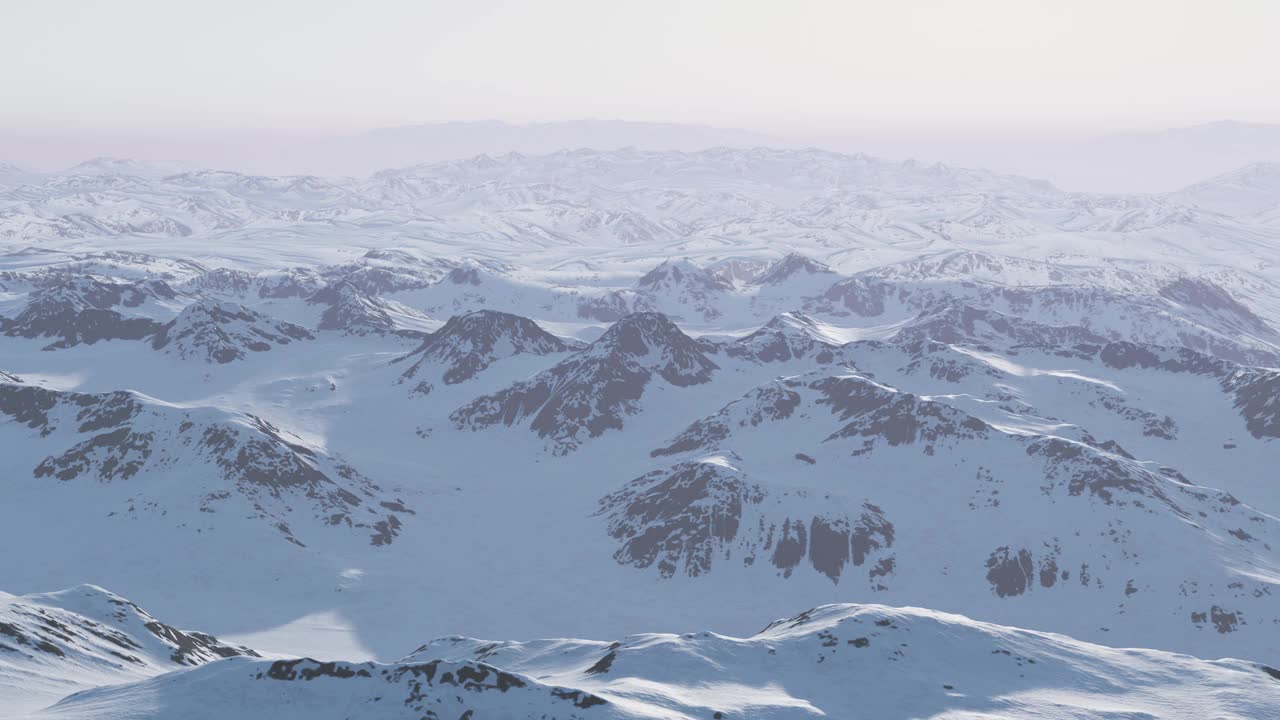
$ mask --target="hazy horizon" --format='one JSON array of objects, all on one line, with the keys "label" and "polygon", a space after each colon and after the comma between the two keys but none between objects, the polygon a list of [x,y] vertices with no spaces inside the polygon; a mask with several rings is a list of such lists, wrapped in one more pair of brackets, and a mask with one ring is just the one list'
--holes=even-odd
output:
[{"label": "hazy horizon", "polygon": [[1229,120],[1143,132],[1010,134],[992,133],[883,133],[773,134],[748,129],[689,124],[585,119],[550,123],[510,123],[498,120],[413,124],[346,133],[308,131],[230,130],[98,133],[78,131],[17,132],[0,130],[0,161],[35,173],[61,172],[93,158],[110,157],[171,164],[186,169],[207,168],[268,175],[366,176],[383,169],[511,152],[535,155],[580,148],[696,151],[717,147],[817,148],[834,152],[980,168],[1048,180],[1067,190],[1106,192],[1167,192],[1260,161],[1280,162],[1280,124],[1247,123]]},{"label": "hazy horizon", "polygon": [[1259,0],[1220,3],[1135,1],[1118,4],[1092,0],[1064,5],[996,0],[980,2],[931,1],[911,4],[796,2],[606,3],[566,0],[539,3],[378,0],[354,6],[289,0],[170,3],[154,0],[108,2],[7,2],[0,30],[0,62],[21,70],[6,82],[8,106],[0,127],[8,131],[69,130],[98,132],[248,129],[339,133],[374,127],[498,118],[510,123],[555,122],[591,117],[752,128],[769,133],[1082,133],[1179,127],[1228,118],[1280,124],[1280,95],[1259,92],[1280,57],[1270,31],[1280,25],[1280,5]]},{"label": "hazy horizon", "polygon": [[16,71],[6,81],[6,111],[0,115],[0,161],[37,171],[61,170],[93,156],[118,156],[264,174],[364,175],[385,168],[505,151],[548,152],[565,147],[695,149],[717,146],[801,146],[980,167],[1043,178],[1070,189],[1116,192],[1168,191],[1256,160],[1280,160],[1280,94],[1267,92],[1269,68],[1280,67],[1280,47],[1269,35],[1280,23],[1280,4],[1253,0],[1226,3],[1091,0],[1065,5],[998,0],[929,0],[908,4],[809,0],[781,5],[764,2],[547,2],[374,0],[357,6],[297,0],[58,2],[12,0],[0,14],[0,61]]}]

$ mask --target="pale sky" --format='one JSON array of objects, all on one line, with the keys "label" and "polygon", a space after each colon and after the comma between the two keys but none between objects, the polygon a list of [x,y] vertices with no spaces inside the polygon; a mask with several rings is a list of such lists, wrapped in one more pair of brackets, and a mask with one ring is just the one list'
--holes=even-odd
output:
[{"label": "pale sky", "polygon": [[525,2],[494,0],[0,0],[1,129],[106,130],[265,128],[351,129],[454,120],[554,121],[588,117],[700,123],[774,131],[982,129],[1042,131],[1171,127],[1227,118],[1279,123],[1280,2],[1265,0],[885,0],[878,2],[823,0],[544,0]]}]

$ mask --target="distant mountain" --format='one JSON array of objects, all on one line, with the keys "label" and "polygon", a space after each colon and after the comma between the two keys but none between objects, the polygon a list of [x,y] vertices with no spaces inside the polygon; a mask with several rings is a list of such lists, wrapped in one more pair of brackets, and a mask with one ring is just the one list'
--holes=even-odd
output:
[{"label": "distant mountain", "polygon": [[550,123],[514,124],[496,121],[440,123],[380,128],[355,139],[374,155],[373,161],[383,160],[379,168],[405,164],[404,159],[420,162],[455,159],[484,154],[495,155],[513,152],[524,154],[543,154],[565,149],[587,148],[609,150],[629,147],[646,150],[696,151],[714,147],[743,147],[772,146],[781,142],[778,138],[745,130],[688,124],[636,122],[620,120],[576,120]]},{"label": "distant mountain", "polygon": [[421,328],[431,320],[423,313],[364,291],[352,281],[345,279],[338,283],[321,289],[309,298],[307,302],[328,306],[323,310],[318,326],[319,330],[337,331],[349,335],[378,335],[403,333],[412,336],[421,334]]},{"label": "distant mountain", "polygon": [[250,352],[264,352],[276,346],[314,338],[313,334],[298,325],[276,321],[257,312],[238,304],[209,301],[197,301],[183,309],[179,316],[159,330],[152,341],[153,348],[171,353],[185,360],[201,360],[212,363],[224,364],[242,359]]},{"label": "distant mountain", "polygon": [[1255,123],[1228,120],[1175,128],[1114,132],[1062,134],[1027,134],[1011,137],[977,133],[970,135],[939,133],[897,134],[891,133],[814,136],[804,138],[806,144],[846,152],[868,152],[891,158],[922,158],[1043,178],[1071,191],[1123,193],[1152,192],[1172,192],[1209,177],[1220,175],[1251,163],[1280,161],[1280,124]]},{"label": "distant mountain", "polygon": [[749,282],[753,285],[779,285],[800,276],[817,275],[833,275],[831,268],[822,263],[797,253],[790,253],[770,266]]},{"label": "distant mountain", "polygon": [[[183,167],[211,167],[253,174],[296,175],[363,176],[382,169],[418,163],[452,160],[483,154],[498,155],[510,152],[541,154],[565,149],[592,148],[605,150],[633,147],[650,150],[696,151],[714,147],[748,147],[795,144],[763,133],[704,125],[583,119],[558,122],[524,124],[492,121],[430,123],[385,127],[363,132],[337,134],[303,130],[295,131],[155,132],[147,134],[79,135],[65,133],[49,136],[32,132],[0,134],[0,155],[23,165],[50,171],[73,165],[85,157],[108,155],[82,164],[75,170],[93,173],[110,167],[140,173],[154,169],[176,174]],[[146,158],[157,162],[129,165],[124,157]]]},{"label": "distant mountain", "polygon": [[1179,192],[1178,196],[1187,202],[1213,211],[1242,216],[1252,215],[1280,208],[1280,160],[1272,162],[1257,162],[1192,185]]},{"label": "distant mountain", "polygon": [[56,349],[114,339],[141,340],[161,330],[160,323],[144,314],[148,305],[163,304],[177,299],[176,293],[163,280],[130,283],[99,280],[93,277],[68,274],[53,277],[41,283],[42,287],[32,293],[28,302],[14,318],[6,320],[0,317],[0,330],[10,337],[39,338],[58,338],[45,349]]},{"label": "distant mountain", "polygon": [[829,328],[813,318],[798,312],[781,314],[772,319],[761,328],[738,340],[725,346],[725,353],[731,357],[746,357],[762,362],[787,361],[804,358],[818,364],[826,364],[838,361],[843,355],[841,348],[844,343],[842,338],[833,336]]},{"label": "distant mountain", "polygon": [[550,334],[526,318],[499,312],[482,310],[449,319],[442,328],[426,337],[421,345],[399,361],[414,361],[401,375],[401,381],[414,382],[419,394],[429,394],[433,379],[451,385],[467,381],[500,360],[522,354],[549,355],[582,348],[580,344],[567,342]]}]

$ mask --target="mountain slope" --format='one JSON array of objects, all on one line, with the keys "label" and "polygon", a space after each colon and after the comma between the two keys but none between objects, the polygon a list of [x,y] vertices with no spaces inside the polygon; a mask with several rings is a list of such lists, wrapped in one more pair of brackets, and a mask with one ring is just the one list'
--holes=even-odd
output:
[{"label": "mountain slope", "polygon": [[[1015,621],[1036,616],[1038,626],[1093,637],[1100,631],[1132,643],[1149,623],[1161,623],[1163,636],[1214,646],[1223,655],[1248,645],[1265,654],[1246,628],[1280,622],[1267,600],[1280,584],[1280,522],[1217,490],[1191,485],[1174,469],[1135,460],[1120,447],[1087,437],[1076,440],[991,425],[941,400],[905,393],[844,369],[776,379],[685,429],[652,455],[677,462],[637,478],[601,499],[598,510],[616,544],[616,561],[666,577],[678,574],[714,580],[722,564],[787,578],[809,570],[905,604],[951,608]],[[1179,561],[1171,564],[1165,549],[1179,546]],[[1054,614],[1061,603],[1071,603],[1071,617]]]},{"label": "mountain slope", "polygon": [[524,354],[541,355],[564,353],[577,346],[548,333],[531,320],[516,315],[488,310],[482,310],[449,319],[442,328],[426,337],[420,346],[396,362],[414,361],[401,375],[401,381],[416,381],[417,393],[429,393],[431,385],[429,375],[448,385],[467,381],[502,359]]},{"label": "mountain slope", "polygon": [[640,402],[650,384],[660,381],[677,388],[706,383],[717,368],[690,337],[683,334],[667,317],[657,313],[637,313],[622,318],[591,345],[532,378],[491,395],[482,397],[455,411],[450,417],[460,429],[480,430],[500,424],[510,426],[527,421],[531,430],[547,441],[554,454],[564,454],[608,430],[622,430],[625,417],[642,411]]},{"label": "mountain slope", "polygon": [[635,635],[614,643],[567,640],[493,642],[454,637],[430,642],[397,664],[234,659],[130,685],[91,690],[69,697],[39,716],[54,718],[114,717],[133,720],[181,715],[193,719],[220,717],[232,708],[242,718],[444,718],[637,719],[750,718],[762,720],[828,717],[918,718],[1075,718],[1098,720],[1131,717],[1244,719],[1262,717],[1280,702],[1280,670],[1233,660],[1208,661],[1153,651],[1109,649],[1064,637],[980,623],[956,615],[873,605],[827,605],[772,623],[755,636],[740,639],[707,633]]},{"label": "mountain slope", "polygon": [[276,321],[257,312],[238,304],[209,301],[198,301],[183,309],[179,316],[159,330],[152,341],[152,347],[175,355],[184,360],[201,360],[205,362],[223,364],[242,359],[250,352],[264,352],[275,346],[314,338],[311,333],[298,325]]},{"label": "mountain slope", "polygon": [[37,709],[81,688],[132,681],[235,656],[258,657],[253,650],[221,642],[205,633],[178,630],[159,621],[133,603],[100,588],[86,585],[56,593],[16,596],[0,593],[0,693],[5,699],[0,713]]},{"label": "mountain slope", "polygon": [[121,521],[138,515],[170,516],[171,523],[192,532],[220,513],[261,522],[294,544],[305,545],[305,537],[344,528],[362,530],[376,546],[392,542],[401,525],[398,513],[412,512],[351,466],[307,444],[257,416],[205,408],[180,408],[127,392],[92,394],[58,391],[32,385],[7,382],[0,385],[0,432],[15,451],[10,457],[14,487],[34,491],[40,484],[69,483],[119,486],[111,496]]}]

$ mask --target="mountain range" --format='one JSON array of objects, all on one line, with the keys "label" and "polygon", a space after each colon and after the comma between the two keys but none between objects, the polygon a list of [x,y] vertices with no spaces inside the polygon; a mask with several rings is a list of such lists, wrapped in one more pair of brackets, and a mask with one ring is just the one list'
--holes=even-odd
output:
[{"label": "mountain range", "polygon": [[[1280,489],[1271,470],[1280,456],[1280,167],[1261,162],[1169,193],[1120,195],[1063,191],[1046,182],[998,173],[819,151],[722,148],[708,151],[599,150],[477,157],[379,172],[367,178],[267,177],[99,158],[62,173],[0,177],[0,446],[6,448],[0,558],[0,618],[0,689],[15,688],[0,711],[47,717],[212,717],[230,697],[243,717],[1090,717],[1257,717],[1276,704],[1280,662]],[[611,640],[482,641],[462,638],[618,638]]]},{"label": "mountain range", "polygon": [[694,152],[718,147],[791,149],[814,148],[843,153],[864,152],[900,161],[910,158],[986,168],[1046,179],[1074,191],[1167,192],[1254,162],[1280,162],[1280,124],[1226,120],[1162,129],[1097,130],[1072,132],[879,129],[801,130],[762,132],[706,125],[597,119],[522,124],[497,121],[425,123],[383,127],[365,131],[338,132],[307,127],[271,130],[152,130],[145,133],[13,130],[0,131],[0,155],[11,163],[0,162],[0,177],[71,167],[86,157],[104,156],[162,159],[170,169],[216,167],[251,174],[365,175],[389,167],[460,160],[481,154],[500,155],[515,152],[533,156],[581,148]]}]

